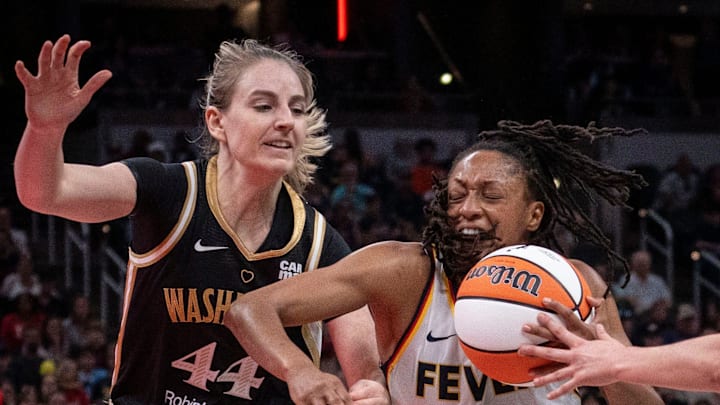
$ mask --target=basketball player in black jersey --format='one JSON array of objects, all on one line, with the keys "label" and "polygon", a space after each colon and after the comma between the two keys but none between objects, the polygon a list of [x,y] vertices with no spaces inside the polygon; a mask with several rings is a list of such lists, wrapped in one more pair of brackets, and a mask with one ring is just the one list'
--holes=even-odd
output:
[{"label": "basketball player in black jersey", "polygon": [[[17,77],[24,86],[27,124],[15,158],[15,176],[20,202],[35,211],[83,222],[102,222],[129,215],[133,232],[131,241],[120,332],[118,336],[110,402],[114,404],[286,404],[318,389],[312,379],[289,392],[285,383],[264,370],[244,351],[223,321],[233,301],[254,289],[331,264],[349,253],[349,247],[321,215],[300,197],[316,169],[309,158],[323,155],[329,148],[323,111],[315,107],[313,77],[293,51],[265,46],[253,40],[221,43],[211,74],[206,79],[206,96],[203,101],[207,158],[189,162],[165,164],[144,157],[98,166],[65,163],[61,144],[67,128],[88,104],[93,94],[111,78],[110,70],[96,72],[83,87],[78,81],[79,60],[91,43],[82,40],[70,46],[70,37],[65,35],[55,42],[45,41],[39,54],[37,75],[31,74],[20,60],[15,65]],[[386,404],[389,400],[380,369],[371,318],[366,307],[326,322],[350,393],[339,378],[321,383],[339,393],[325,399],[328,404],[342,398],[368,399],[367,403]],[[283,333],[318,366],[322,331],[320,322],[288,327]]]}]

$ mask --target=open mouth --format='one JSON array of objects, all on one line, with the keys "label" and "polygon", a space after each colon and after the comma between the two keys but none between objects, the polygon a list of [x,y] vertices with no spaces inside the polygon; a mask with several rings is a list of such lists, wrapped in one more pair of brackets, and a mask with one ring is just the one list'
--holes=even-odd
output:
[{"label": "open mouth", "polygon": [[274,148],[285,149],[291,149],[292,147],[291,143],[287,141],[275,141],[271,142],[265,143],[266,146],[269,146]]}]

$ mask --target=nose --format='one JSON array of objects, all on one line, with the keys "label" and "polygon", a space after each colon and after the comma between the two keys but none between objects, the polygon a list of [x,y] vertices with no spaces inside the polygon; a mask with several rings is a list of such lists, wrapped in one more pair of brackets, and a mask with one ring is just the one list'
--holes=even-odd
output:
[{"label": "nose", "polygon": [[460,215],[466,219],[473,219],[478,217],[482,215],[483,210],[481,202],[471,194],[463,201],[458,211]]},{"label": "nose", "polygon": [[276,115],[274,125],[276,129],[284,131],[288,131],[294,129],[294,115],[289,107],[283,107],[276,109]]}]

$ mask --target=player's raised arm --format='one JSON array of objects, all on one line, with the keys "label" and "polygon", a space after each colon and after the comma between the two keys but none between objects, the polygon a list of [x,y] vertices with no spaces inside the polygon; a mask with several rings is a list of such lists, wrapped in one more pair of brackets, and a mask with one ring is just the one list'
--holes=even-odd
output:
[{"label": "player's raised arm", "polygon": [[93,95],[113,76],[109,70],[102,70],[96,73],[82,86],[79,82],[79,68],[82,55],[91,47],[89,41],[79,41],[70,46],[70,36],[64,35],[55,42],[47,41],[42,45],[38,59],[37,74],[32,74],[21,60],[15,63],[16,74],[25,91],[25,109],[27,124],[15,156],[14,175],[19,199],[28,208],[36,211],[86,222],[93,222],[116,218],[128,214],[134,205],[135,197],[135,180],[126,165],[115,163],[100,167],[65,163],[62,147],[63,138],[69,126],[87,106]]}]

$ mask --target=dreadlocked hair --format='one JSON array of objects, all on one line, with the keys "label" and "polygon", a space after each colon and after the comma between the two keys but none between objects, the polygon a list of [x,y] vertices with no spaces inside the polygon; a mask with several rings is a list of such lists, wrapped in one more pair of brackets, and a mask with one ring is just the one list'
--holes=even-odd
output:
[{"label": "dreadlocked hair", "polygon": [[[531,198],[544,202],[545,212],[538,230],[531,235],[528,243],[544,246],[566,254],[556,237],[559,224],[577,237],[599,247],[605,252],[612,270],[619,261],[625,270],[625,284],[629,276],[629,267],[625,258],[611,247],[611,241],[590,218],[583,203],[595,203],[598,195],[613,206],[631,208],[627,204],[631,188],[637,189],[648,185],[640,174],[611,167],[584,154],[577,148],[578,144],[616,136],[632,136],[646,133],[645,129],[597,128],[593,122],[586,127],[566,125],[555,125],[548,119],[529,125],[507,120],[498,122],[498,129],[480,132],[476,143],[458,155],[453,162],[452,167],[469,155],[480,150],[495,150],[512,157],[520,164],[525,172]],[[447,215],[448,201],[447,180],[435,179],[434,197],[424,210],[430,219],[423,232],[423,242],[425,249],[434,246],[448,259],[449,255],[457,256],[457,248],[444,242],[450,223]],[[609,274],[608,285],[614,280],[614,274]],[[484,235],[485,240],[493,235]],[[466,258],[469,252],[463,252]]]}]

